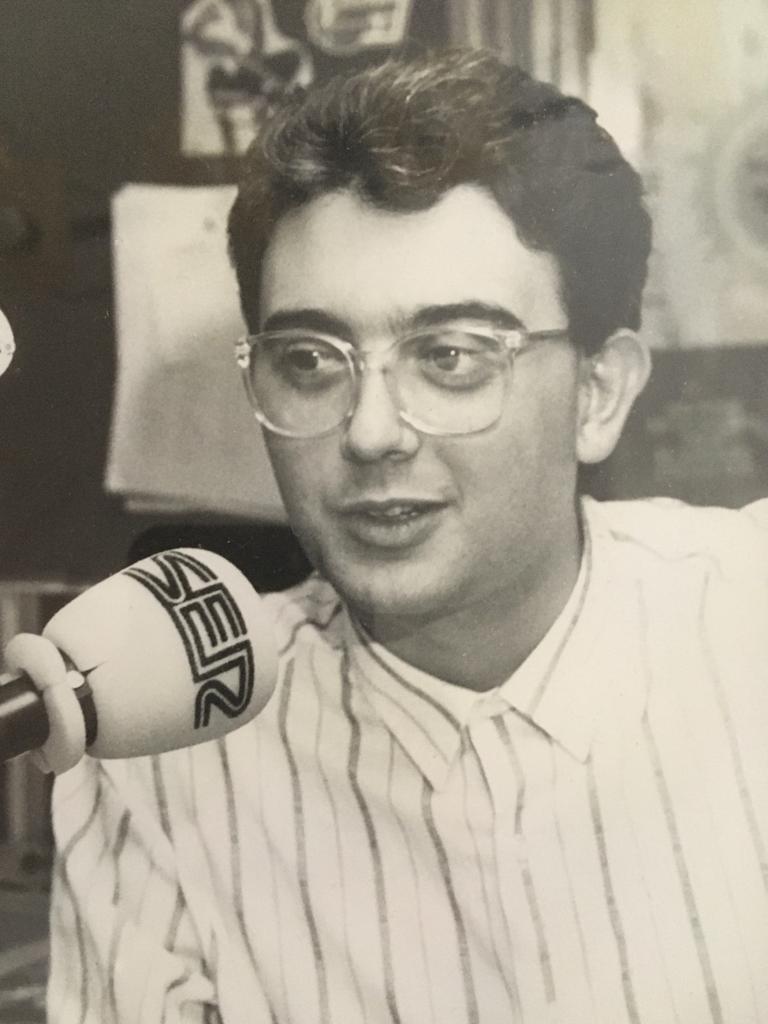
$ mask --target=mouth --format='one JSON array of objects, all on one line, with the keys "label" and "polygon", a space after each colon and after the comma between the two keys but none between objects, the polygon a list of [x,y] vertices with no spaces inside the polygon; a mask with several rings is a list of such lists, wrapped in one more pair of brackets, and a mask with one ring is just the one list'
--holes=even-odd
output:
[{"label": "mouth", "polygon": [[419,498],[398,497],[385,500],[366,500],[347,504],[341,509],[342,517],[348,529],[357,540],[368,545],[394,548],[411,546],[425,538],[436,524],[439,514],[447,507],[444,502]]},{"label": "mouth", "polygon": [[342,512],[345,516],[364,516],[383,521],[395,521],[412,519],[445,506],[443,502],[431,500],[414,498],[393,498],[385,500],[368,500],[351,503],[343,507]]}]

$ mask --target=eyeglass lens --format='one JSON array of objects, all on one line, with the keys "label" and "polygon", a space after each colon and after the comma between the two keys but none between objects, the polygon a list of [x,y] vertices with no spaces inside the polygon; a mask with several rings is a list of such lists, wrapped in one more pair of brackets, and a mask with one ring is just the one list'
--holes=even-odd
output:
[{"label": "eyeglass lens", "polygon": [[[446,434],[475,432],[486,428],[498,417],[505,392],[509,363],[506,349],[495,339],[454,329],[419,333],[400,341],[388,354],[384,367],[391,393],[401,412],[417,427]],[[263,335],[254,343],[250,360],[250,383],[254,399],[266,424],[286,434],[309,436],[330,430],[341,424],[357,402],[358,374],[345,350],[329,340],[298,334]],[[371,372],[371,367],[365,364],[358,372]]]}]

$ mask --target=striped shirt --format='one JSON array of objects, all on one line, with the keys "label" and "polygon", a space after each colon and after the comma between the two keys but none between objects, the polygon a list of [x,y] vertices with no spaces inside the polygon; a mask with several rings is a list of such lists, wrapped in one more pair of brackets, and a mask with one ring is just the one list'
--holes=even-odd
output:
[{"label": "striped shirt", "polygon": [[98,763],[89,759],[56,781],[54,815],[58,852],[52,912],[51,1024],[221,1021],[227,1024],[385,1024],[764,1024],[768,1019],[768,501],[741,511],[697,509],[667,500],[600,505],[586,500],[586,550],[579,584],[549,633],[510,680],[485,695],[448,684],[406,665],[358,631],[329,585],[316,578],[285,594],[269,596],[283,652],[279,688],[262,715],[225,740],[153,758]]}]

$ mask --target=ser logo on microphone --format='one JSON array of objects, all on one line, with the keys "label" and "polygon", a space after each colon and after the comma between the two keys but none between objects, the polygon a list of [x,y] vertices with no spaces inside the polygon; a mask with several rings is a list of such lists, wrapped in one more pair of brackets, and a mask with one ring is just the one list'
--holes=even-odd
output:
[{"label": "ser logo on microphone", "polygon": [[148,588],[169,614],[183,642],[194,682],[200,686],[195,695],[194,724],[195,729],[208,726],[214,707],[231,719],[245,712],[252,697],[254,682],[253,652],[241,612],[225,583],[204,563],[186,551],[168,551],[149,557],[141,564],[153,563],[158,573],[139,566],[131,566],[123,572]]}]

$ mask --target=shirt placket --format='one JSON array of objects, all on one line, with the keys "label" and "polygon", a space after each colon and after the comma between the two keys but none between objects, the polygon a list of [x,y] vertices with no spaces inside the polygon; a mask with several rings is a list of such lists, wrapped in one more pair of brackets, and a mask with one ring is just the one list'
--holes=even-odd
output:
[{"label": "shirt placket", "polygon": [[529,855],[523,830],[523,812],[531,793],[512,739],[516,731],[535,729],[502,701],[498,699],[482,705],[474,712],[467,726],[466,756],[473,756],[478,764],[477,783],[481,790],[476,796],[487,817],[481,832],[485,841],[489,883],[495,895],[497,911],[493,925],[494,935],[509,982],[514,986],[521,1009],[521,1020],[549,1021],[554,997],[554,985],[541,916],[531,878]]}]

